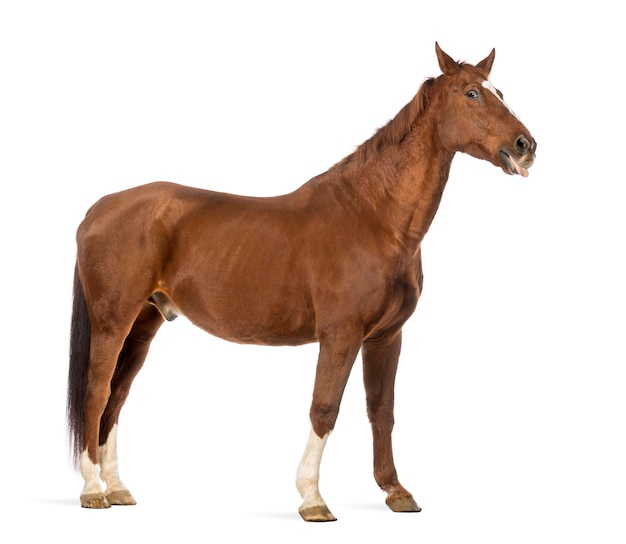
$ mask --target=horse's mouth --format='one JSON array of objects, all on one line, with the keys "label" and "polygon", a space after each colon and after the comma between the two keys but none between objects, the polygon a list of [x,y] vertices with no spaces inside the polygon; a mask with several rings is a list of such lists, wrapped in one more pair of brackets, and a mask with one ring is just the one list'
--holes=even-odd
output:
[{"label": "horse's mouth", "polygon": [[531,166],[533,162],[532,157],[530,158],[525,157],[524,166],[511,154],[502,148],[499,152],[503,165],[503,169],[508,173],[512,175],[520,175],[524,177],[528,177],[529,173],[527,168]]}]

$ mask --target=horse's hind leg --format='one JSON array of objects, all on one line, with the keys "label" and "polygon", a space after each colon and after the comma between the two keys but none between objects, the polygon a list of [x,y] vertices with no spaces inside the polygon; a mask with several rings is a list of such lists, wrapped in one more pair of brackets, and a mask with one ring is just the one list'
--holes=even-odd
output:
[{"label": "horse's hind leg", "polygon": [[153,306],[149,304],[145,304],[135,322],[123,345],[111,383],[111,394],[100,424],[100,437],[99,456],[101,467],[101,477],[106,486],[106,499],[110,505],[133,505],[137,503],[120,478],[118,468],[117,443],[117,434],[119,414],[128,396],[132,382],[143,365],[151,342],[163,322],[160,312]]},{"label": "horse's hind leg", "polygon": [[104,412],[110,396],[110,386],[119,353],[123,344],[125,334],[123,330],[111,329],[105,332],[92,330],[89,358],[89,366],[84,403],[84,448],[80,456],[80,471],[85,483],[80,497],[82,506],[86,508],[106,508],[110,506],[103,491],[101,483],[101,467],[99,459],[99,433],[101,418]]},{"label": "horse's hind leg", "polygon": [[372,427],[374,455],[374,474],[376,482],[387,494],[386,502],[390,509],[397,512],[417,512],[421,510],[409,492],[399,483],[393,457],[391,436],[394,423],[394,385],[401,345],[401,334],[399,331],[394,337],[364,342],[362,352],[368,416]]}]

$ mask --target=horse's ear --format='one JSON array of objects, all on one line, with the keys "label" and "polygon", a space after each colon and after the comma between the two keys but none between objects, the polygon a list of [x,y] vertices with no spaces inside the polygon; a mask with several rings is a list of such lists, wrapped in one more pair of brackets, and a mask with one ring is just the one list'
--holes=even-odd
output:
[{"label": "horse's ear", "polygon": [[475,66],[485,72],[488,77],[490,74],[495,57],[495,48],[493,48],[490,54],[484,59]]},{"label": "horse's ear", "polygon": [[456,62],[447,54],[442,50],[436,41],[436,51],[439,64],[442,71],[445,75],[450,75],[458,71],[460,65]]}]

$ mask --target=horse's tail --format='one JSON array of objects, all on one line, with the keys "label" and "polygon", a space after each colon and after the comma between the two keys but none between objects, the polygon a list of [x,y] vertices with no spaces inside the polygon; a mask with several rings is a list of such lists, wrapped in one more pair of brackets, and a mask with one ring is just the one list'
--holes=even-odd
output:
[{"label": "horse's tail", "polygon": [[76,265],[74,278],[73,297],[73,305],[71,322],[70,345],[70,354],[67,399],[67,418],[71,450],[75,466],[78,466],[80,456],[85,447],[84,433],[85,429],[84,413],[87,384],[88,369],[91,333],[91,326],[83,286]]}]

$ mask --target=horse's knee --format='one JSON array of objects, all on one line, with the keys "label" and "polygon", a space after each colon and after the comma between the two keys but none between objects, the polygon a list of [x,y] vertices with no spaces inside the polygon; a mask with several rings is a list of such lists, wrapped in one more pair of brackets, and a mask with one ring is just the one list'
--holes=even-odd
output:
[{"label": "horse's knee", "polygon": [[319,404],[313,404],[310,413],[311,424],[315,432],[319,437],[323,437],[334,429],[335,423],[338,416],[339,409],[339,405]]}]

